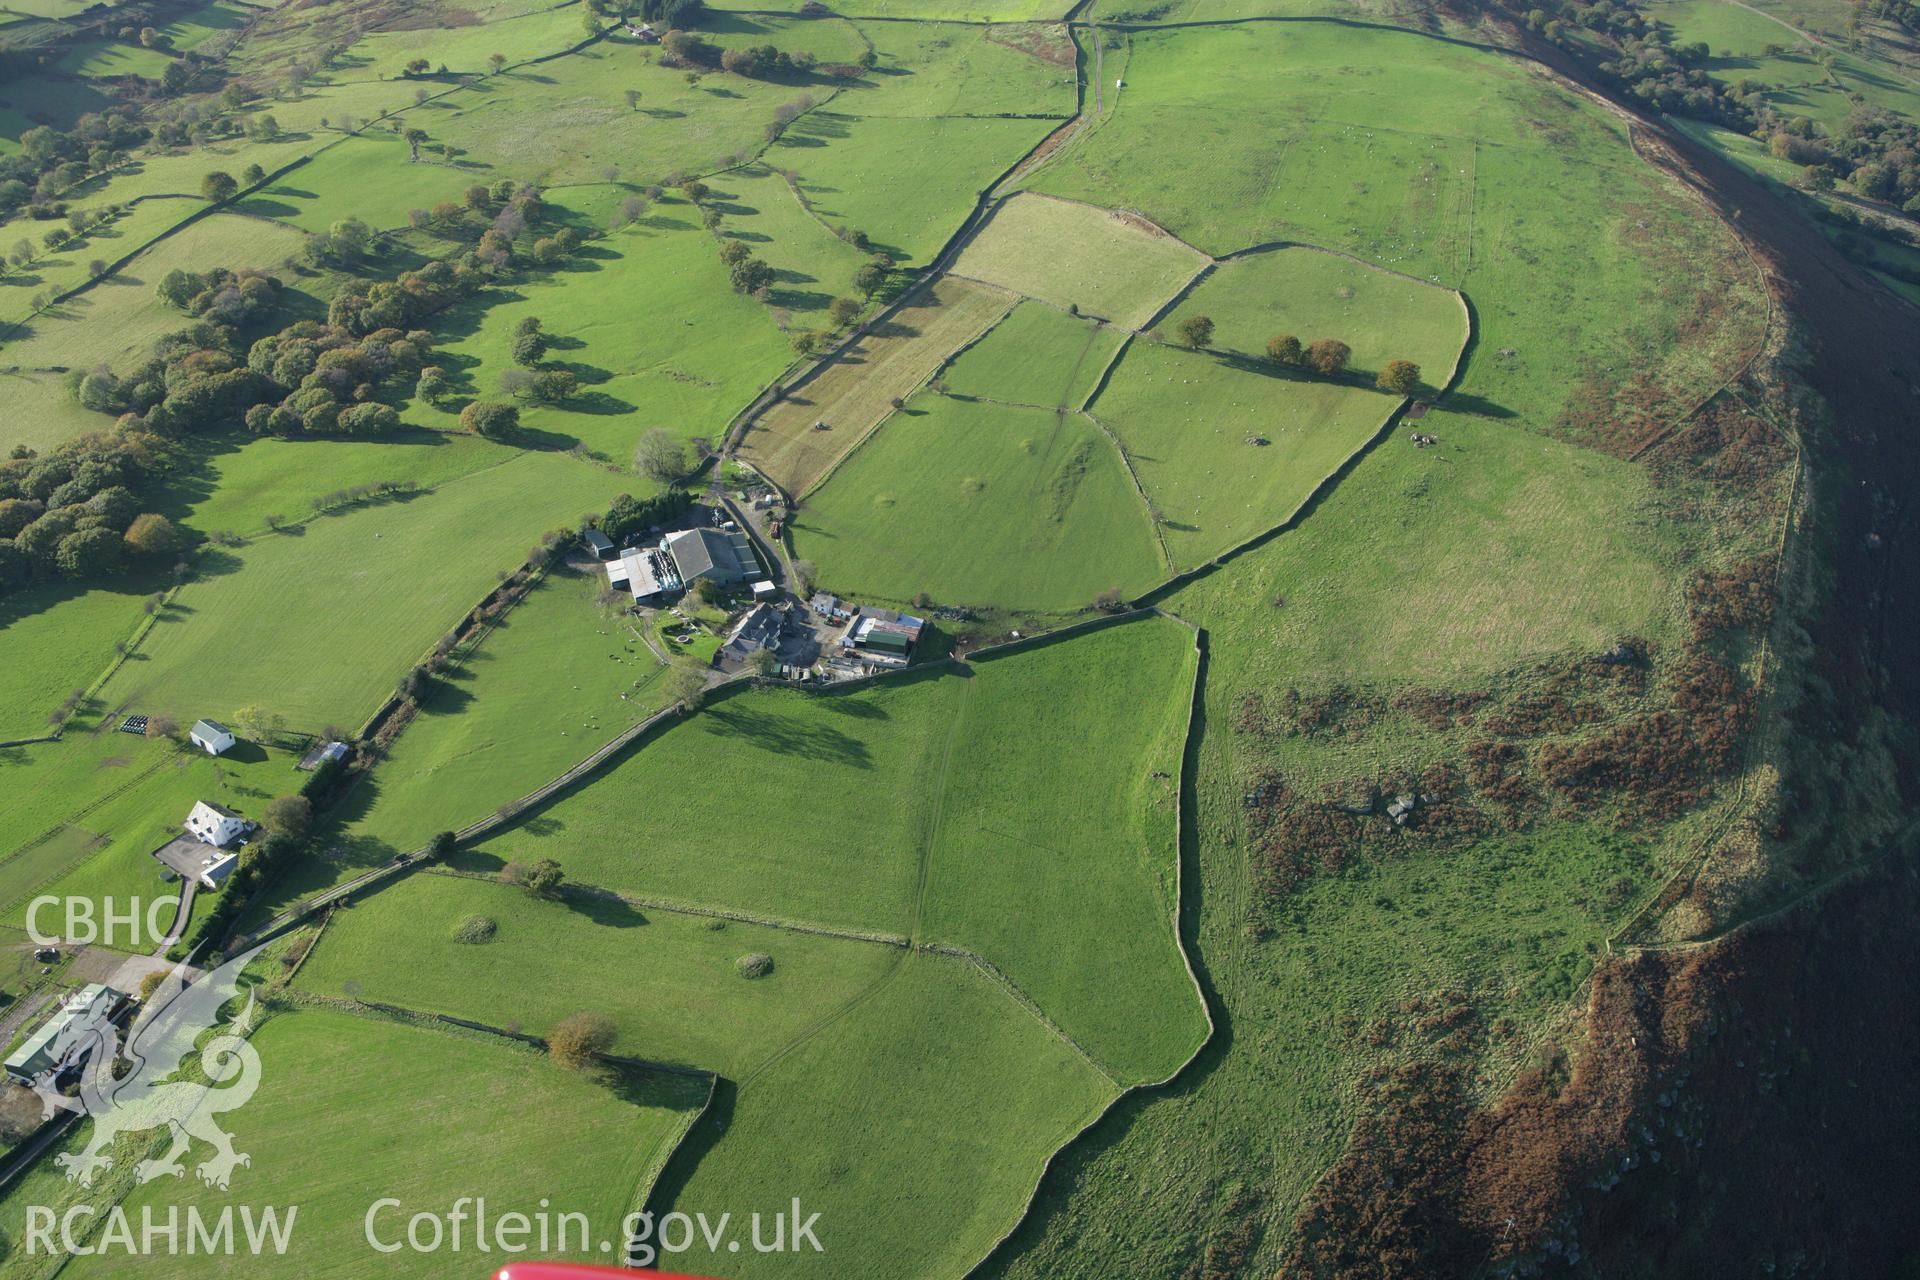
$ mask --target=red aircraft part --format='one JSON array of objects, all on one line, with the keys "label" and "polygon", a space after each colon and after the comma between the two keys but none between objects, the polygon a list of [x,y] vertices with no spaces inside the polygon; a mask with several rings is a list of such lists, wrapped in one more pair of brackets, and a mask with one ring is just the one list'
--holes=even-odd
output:
[{"label": "red aircraft part", "polygon": [[580,1264],[541,1262],[513,1263],[498,1270],[492,1280],[616,1280],[706,1280],[706,1278],[649,1269],[614,1268]]}]

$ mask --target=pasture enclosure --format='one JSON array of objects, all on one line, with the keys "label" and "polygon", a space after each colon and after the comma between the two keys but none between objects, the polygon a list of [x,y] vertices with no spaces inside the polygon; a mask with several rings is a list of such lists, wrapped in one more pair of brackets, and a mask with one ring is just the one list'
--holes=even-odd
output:
[{"label": "pasture enclosure", "polygon": [[1137,216],[1079,203],[1020,193],[1004,201],[968,243],[953,266],[954,273],[1109,321],[1124,328],[1140,328],[1207,264],[1206,256]]},{"label": "pasture enclosure", "polygon": [[921,592],[945,603],[1064,612],[1087,606],[1102,592],[1114,588],[1130,598],[1167,574],[1146,511],[1114,445],[1082,415],[943,396],[928,391],[914,397],[838,467],[790,523],[795,553],[816,563],[821,586],[860,599],[879,598],[905,605]]},{"label": "pasture enclosure", "polygon": [[935,282],[842,351],[834,353],[748,424],[741,436],[737,453],[792,494],[806,493],[893,410],[893,401],[909,396],[930,378],[953,352],[1000,320],[1014,302],[1007,293],[970,282],[946,278]]},{"label": "pasture enclosure", "polygon": [[[921,929],[930,940],[962,946],[994,963],[1090,1053],[1108,1075],[1126,1085],[1167,1078],[1201,1045],[1209,1026],[1176,936],[1179,777],[1193,699],[1196,656],[1193,632],[1174,622],[1150,618],[1105,628],[1070,640],[977,662],[927,870]],[[1047,797],[1032,794],[1042,778]]]},{"label": "pasture enclosure", "polygon": [[717,234],[723,242],[738,241],[775,270],[766,301],[783,327],[789,331],[833,329],[827,309],[836,296],[860,297],[852,280],[868,256],[837,236],[814,214],[805,209],[786,179],[762,165],[713,176],[706,204],[726,217]]},{"label": "pasture enclosure", "polygon": [[[1046,136],[1052,120],[977,118],[970,116],[857,116],[835,109],[852,96],[844,93],[827,108],[819,108],[798,120],[766,153],[769,162],[794,173],[814,212],[832,224],[866,231],[875,244],[907,266],[924,267],[958,229],[992,182]],[[877,167],[897,171],[911,166],[916,180],[903,186],[870,180]]]},{"label": "pasture enclosure", "polygon": [[[462,868],[492,871],[511,861],[559,860],[571,880],[666,902],[733,910],[842,929],[904,934],[911,928],[917,871],[953,721],[965,696],[965,681],[928,674],[857,691],[816,696],[792,689],[744,690],[719,698],[694,717],[662,730],[592,781],[456,858]],[[719,808],[688,780],[718,777],[749,779],[757,802],[750,808]],[[764,822],[762,813],[822,814],[818,833]],[[631,820],[640,805],[651,816],[642,830]]]},{"label": "pasture enclosure", "polygon": [[[398,679],[428,652],[435,640],[496,585],[496,573],[519,565],[529,543],[557,523],[555,513],[602,508],[622,486],[620,478],[560,454],[528,453],[421,493],[316,517],[303,526],[259,536],[240,549],[208,549],[140,649],[140,658],[123,666],[101,695],[110,706],[176,714],[185,722],[255,703],[283,715],[294,728],[315,730],[330,720],[354,726],[370,715]],[[523,501],[530,491],[544,495],[539,506]]]},{"label": "pasture enclosure", "polygon": [[1285,521],[1325,479],[1377,434],[1400,401],[1397,396],[1264,364],[1245,366],[1228,358],[1138,340],[1131,345],[1091,409],[1118,436],[1156,514],[1175,570],[1192,568]]},{"label": "pasture enclosure", "polygon": [[1182,589],[1179,605],[1245,627],[1253,667],[1268,680],[1390,679],[1408,671],[1429,682],[1506,668],[1554,652],[1598,652],[1628,634],[1659,642],[1677,637],[1682,605],[1672,566],[1688,557],[1682,532],[1652,520],[1652,490],[1643,472],[1621,461],[1466,414],[1435,411],[1419,424],[1440,441],[1433,449],[1415,449],[1403,439],[1387,440],[1367,455],[1306,522],[1231,567]]},{"label": "pasture enclosure", "polygon": [[[547,444],[581,444],[624,467],[643,432],[662,424],[678,435],[718,438],[730,416],[786,365],[792,355],[764,305],[732,289],[714,237],[699,225],[699,212],[681,197],[667,197],[651,205],[640,219],[590,243],[559,268],[519,285],[504,297],[475,296],[451,307],[440,329],[447,336],[436,349],[464,394],[496,398],[501,372],[514,366],[510,354],[515,327],[529,316],[540,321],[552,347],[542,366],[575,373],[580,387],[563,403],[522,405],[522,427]],[[581,227],[601,224],[634,189],[619,185],[595,185],[553,193],[561,220]],[[437,407],[414,400],[406,416],[426,425],[456,429],[458,398]]]},{"label": "pasture enclosure", "polygon": [[104,585],[82,588],[58,583],[12,592],[0,598],[0,645],[5,647],[8,659],[0,664],[0,740],[24,739],[52,732],[47,718],[74,690],[88,688],[116,657],[115,645],[129,641],[142,618],[142,596],[164,589],[165,581],[155,576],[135,575]]},{"label": "pasture enclosure", "polygon": [[1049,304],[1025,299],[981,339],[958,354],[940,376],[955,393],[985,400],[1034,405],[1049,408],[1081,408],[1128,334],[1121,328],[1071,316]]},{"label": "pasture enclosure", "polygon": [[454,665],[442,674],[375,777],[363,781],[342,805],[342,844],[364,855],[354,861],[376,862],[423,845],[436,831],[460,829],[484,817],[498,804],[532,792],[656,709],[655,683],[662,668],[627,618],[595,603],[606,584],[603,575],[559,566],[549,572],[525,599],[491,625],[478,641],[454,650]]},{"label": "pasture enclosure", "polygon": [[1112,1102],[1119,1089],[980,970],[965,960],[919,954],[903,959],[894,977],[740,1085],[721,1135],[713,1117],[696,1126],[683,1150],[701,1152],[690,1172],[670,1166],[660,1185],[669,1195],[655,1208],[715,1214],[725,1206],[784,1201],[794,1195],[821,1217],[821,1253],[751,1255],[741,1252],[698,1262],[749,1279],[760,1276],[960,1278],[1018,1218],[1051,1153]]},{"label": "pasture enclosure", "polygon": [[[298,977],[299,988],[330,998],[352,991],[369,1000],[543,1035],[558,1021],[584,1009],[612,1019],[619,1054],[739,1077],[748,1074],[885,978],[905,954],[897,947],[627,905],[616,900],[576,895],[547,900],[490,880],[427,872],[413,874],[337,914]],[[751,952],[772,956],[774,969],[761,979],[745,980],[735,970],[738,958]],[[455,939],[457,926],[476,915],[496,924],[490,940],[476,944]]]},{"label": "pasture enclosure", "polygon": [[1419,365],[1429,388],[1441,387],[1469,337],[1465,304],[1452,292],[1348,258],[1295,245],[1233,258],[1219,264],[1169,315],[1163,327],[1171,333],[1187,318],[1203,314],[1214,321],[1213,348],[1264,362],[1269,338],[1291,333],[1304,345],[1324,336],[1339,339],[1352,347],[1352,368],[1367,374],[1377,373],[1390,359],[1407,359]]},{"label": "pasture enclosure", "polygon": [[[448,1256],[409,1249],[379,1255],[367,1242],[368,1212],[381,1197],[403,1197],[403,1204],[377,1218],[376,1234],[383,1242],[404,1241],[408,1217],[422,1209],[444,1214],[460,1196],[485,1197],[490,1214],[582,1213],[596,1234],[582,1242],[577,1226],[565,1247],[551,1243],[546,1256],[603,1261],[602,1240],[619,1245],[619,1221],[644,1190],[639,1183],[682,1133],[685,1121],[705,1100],[704,1080],[633,1072],[615,1090],[558,1066],[530,1048],[318,1008],[301,1008],[269,1018],[252,1037],[261,1062],[259,1090],[249,1104],[220,1120],[252,1162],[234,1172],[231,1193],[208,1188],[195,1176],[162,1178],[132,1190],[125,1203],[135,1222],[149,1205],[162,1222],[170,1208],[196,1204],[211,1217],[238,1195],[257,1205],[301,1206],[286,1257],[311,1275],[366,1275],[371,1261],[383,1276],[444,1276]],[[159,1277],[257,1276],[262,1261],[246,1252],[190,1255],[184,1250],[143,1259],[142,1269]],[[109,1276],[124,1274],[124,1263],[110,1253],[72,1260],[62,1274]],[[78,1186],[51,1188],[59,1205],[86,1197]],[[334,1134],[328,1159],[315,1159],[315,1133]],[[199,1144],[189,1158],[204,1159],[208,1148]]]},{"label": "pasture enclosure", "polygon": [[[1133,208],[1206,251],[1220,256],[1279,239],[1343,251],[1375,264],[1460,290],[1475,301],[1481,331],[1459,390],[1531,428],[1592,435],[1602,448],[1627,426],[1591,424],[1617,402],[1649,416],[1689,406],[1750,354],[1765,322],[1766,296],[1733,235],[1679,186],[1635,157],[1617,120],[1509,59],[1402,32],[1317,23],[1252,23],[1247,25],[1133,32],[1123,105],[1101,128],[1077,136],[1025,181],[1037,190],[1108,206]],[[1590,408],[1567,414],[1575,391]]]}]

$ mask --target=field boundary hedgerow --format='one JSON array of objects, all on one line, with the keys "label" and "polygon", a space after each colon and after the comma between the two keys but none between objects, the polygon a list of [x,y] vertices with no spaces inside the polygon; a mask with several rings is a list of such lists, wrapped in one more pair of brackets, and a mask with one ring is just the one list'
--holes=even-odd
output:
[{"label": "field boundary hedgerow", "polygon": [[[781,917],[770,916],[723,907],[693,905],[671,900],[640,896],[582,882],[573,882],[560,885],[559,894],[619,902],[629,906],[700,918],[721,919],[785,931],[906,950],[914,946],[909,938],[900,935],[844,929]],[[497,885],[502,883],[497,876],[482,872],[428,865],[420,869],[422,873]]]}]

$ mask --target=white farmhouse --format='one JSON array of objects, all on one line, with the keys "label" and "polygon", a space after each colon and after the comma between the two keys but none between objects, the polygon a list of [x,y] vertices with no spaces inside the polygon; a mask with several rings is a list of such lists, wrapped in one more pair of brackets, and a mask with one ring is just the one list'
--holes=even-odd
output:
[{"label": "white farmhouse", "polygon": [[227,728],[215,721],[202,719],[195,722],[190,731],[191,743],[218,757],[235,744],[236,738]]},{"label": "white farmhouse", "polygon": [[199,800],[183,825],[188,833],[204,843],[223,848],[237,840],[251,828],[251,823],[220,805]]}]

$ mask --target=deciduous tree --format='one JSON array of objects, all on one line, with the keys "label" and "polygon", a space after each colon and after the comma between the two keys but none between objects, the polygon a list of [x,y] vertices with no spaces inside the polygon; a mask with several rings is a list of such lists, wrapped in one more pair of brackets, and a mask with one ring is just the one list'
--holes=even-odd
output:
[{"label": "deciduous tree", "polygon": [[614,1024],[605,1015],[589,1012],[580,1012],[563,1019],[550,1030],[547,1039],[549,1054],[555,1062],[571,1070],[582,1071],[592,1068],[598,1057],[611,1049],[616,1035]]},{"label": "deciduous tree", "polygon": [[1288,334],[1271,337],[1266,344],[1266,350],[1270,359],[1283,364],[1296,365],[1301,364],[1304,354],[1302,344],[1296,336]]},{"label": "deciduous tree", "polygon": [[518,409],[512,405],[479,401],[470,402],[460,413],[460,422],[464,429],[488,439],[499,440],[510,437],[518,428]]},{"label": "deciduous tree", "polygon": [[1182,342],[1192,350],[1201,350],[1211,346],[1214,324],[1210,317],[1205,315],[1193,315],[1179,323],[1178,329]]},{"label": "deciduous tree", "polygon": [[268,832],[297,840],[304,838],[310,829],[313,815],[311,802],[305,797],[298,795],[283,795],[269,802],[263,814],[262,824]]},{"label": "deciduous tree", "polygon": [[1388,360],[1376,377],[1376,388],[1400,395],[1410,395],[1420,385],[1421,371],[1417,364],[1403,359]]},{"label": "deciduous tree", "polygon": [[685,445],[665,428],[655,427],[643,434],[635,450],[634,459],[636,469],[649,478],[661,484],[670,484],[684,477],[689,469]]},{"label": "deciduous tree", "polygon": [[1342,341],[1330,338],[1322,338],[1314,341],[1307,350],[1307,362],[1321,374],[1331,376],[1338,374],[1344,369],[1351,355],[1351,348]]}]

